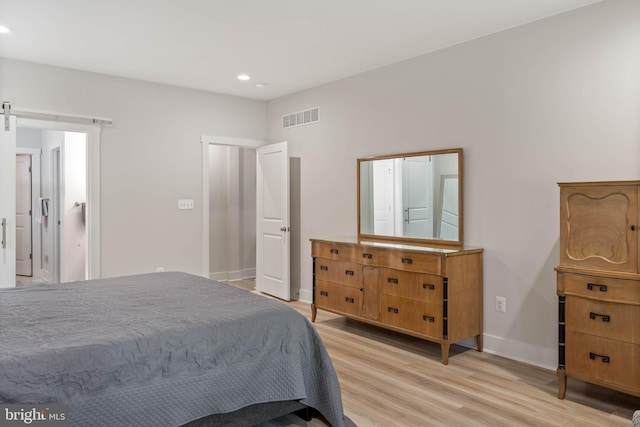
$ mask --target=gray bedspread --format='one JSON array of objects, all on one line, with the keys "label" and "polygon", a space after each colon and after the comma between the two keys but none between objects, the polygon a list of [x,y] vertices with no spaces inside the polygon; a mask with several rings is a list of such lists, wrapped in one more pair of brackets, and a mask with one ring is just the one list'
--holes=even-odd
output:
[{"label": "gray bedspread", "polygon": [[354,425],[343,413],[340,388],[334,369],[322,341],[309,321],[286,304],[186,273],[155,273],[115,278],[51,285],[34,285],[0,290],[0,403],[69,403],[71,425],[112,426],[177,426],[210,414],[230,412],[254,404],[274,401],[297,400],[316,409],[335,427]]}]

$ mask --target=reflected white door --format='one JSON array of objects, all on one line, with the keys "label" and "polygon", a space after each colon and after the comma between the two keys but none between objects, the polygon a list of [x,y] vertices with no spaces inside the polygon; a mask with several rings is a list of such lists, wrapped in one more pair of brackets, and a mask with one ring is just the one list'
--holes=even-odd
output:
[{"label": "reflected white door", "polygon": [[256,171],[257,189],[257,217],[256,289],[260,291],[287,301],[290,301],[290,270],[289,262],[290,258],[289,189],[289,160],[286,141],[259,147],[257,151],[257,167]]},{"label": "reflected white door", "polygon": [[394,212],[393,207],[394,201],[393,197],[394,175],[394,166],[393,159],[373,161],[373,186],[374,190],[373,199],[374,221],[374,234],[379,235],[394,236]]},{"label": "reflected white door", "polygon": [[15,287],[16,257],[16,244],[15,235],[16,225],[15,221],[16,203],[16,116],[9,116],[9,130],[5,130],[4,121],[4,116],[1,116],[0,135],[0,238],[0,246],[0,288],[9,287]]},{"label": "reflected white door", "polygon": [[459,205],[458,200],[458,175],[442,176],[442,210],[441,221],[440,238],[450,240],[458,240],[458,228],[459,218],[458,209]]},{"label": "reflected white door", "polygon": [[433,177],[433,169],[430,156],[406,157],[402,163],[402,184],[403,192],[404,236],[424,238],[431,238],[433,235],[433,193],[432,189]]},{"label": "reflected white door", "polygon": [[16,275],[27,276],[32,276],[32,208],[31,204],[32,198],[32,191],[31,156],[21,154],[16,156]]}]

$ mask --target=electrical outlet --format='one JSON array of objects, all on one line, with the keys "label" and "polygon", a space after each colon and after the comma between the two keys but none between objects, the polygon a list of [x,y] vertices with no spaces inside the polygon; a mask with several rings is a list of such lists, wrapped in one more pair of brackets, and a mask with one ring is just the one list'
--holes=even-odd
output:
[{"label": "electrical outlet", "polygon": [[179,199],[178,202],[178,209],[181,210],[189,210],[194,209],[194,200],[192,199]]},{"label": "electrical outlet", "polygon": [[505,312],[506,314],[506,297],[496,296],[495,305],[495,311],[500,312]]}]

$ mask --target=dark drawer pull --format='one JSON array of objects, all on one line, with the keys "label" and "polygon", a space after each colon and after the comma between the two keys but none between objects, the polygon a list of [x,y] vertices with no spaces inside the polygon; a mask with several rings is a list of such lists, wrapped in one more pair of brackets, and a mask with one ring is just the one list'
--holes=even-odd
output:
[{"label": "dark drawer pull", "polygon": [[602,363],[610,363],[610,359],[609,356],[603,355],[599,355],[591,352],[590,351],[589,356],[591,360],[595,360],[596,358],[600,358],[602,359]]},{"label": "dark drawer pull", "polygon": [[435,285],[431,284],[423,284],[423,289],[435,290]]},{"label": "dark drawer pull", "polygon": [[320,266],[320,270],[327,271],[328,271],[328,266],[322,265]]},{"label": "dark drawer pull", "polygon": [[431,316],[423,315],[423,320],[427,321],[427,320],[432,323],[436,322],[435,321],[435,317]]},{"label": "dark drawer pull", "polygon": [[367,253],[363,253],[362,256],[364,258],[368,259],[372,259],[372,254]]},{"label": "dark drawer pull", "polygon": [[330,253],[333,254],[337,254],[339,253],[338,249],[330,249]]},{"label": "dark drawer pull", "polygon": [[393,278],[389,277],[388,279],[388,283],[398,284],[398,280],[397,278]]},{"label": "dark drawer pull", "polygon": [[354,274],[354,271],[350,270],[345,270],[345,274],[350,276],[354,276],[355,272]]},{"label": "dark drawer pull", "polygon": [[345,297],[345,301],[349,303],[353,303],[355,302],[354,298],[349,297]]},{"label": "dark drawer pull", "polygon": [[412,264],[412,259],[410,258],[401,258],[401,262],[404,263],[408,264]]},{"label": "dark drawer pull", "polygon": [[387,307],[387,311],[390,312],[397,314],[399,310],[397,309],[399,308],[391,307]]},{"label": "dark drawer pull", "polygon": [[595,288],[593,287],[598,287],[600,292],[607,292],[608,287],[606,286],[608,285],[602,285],[598,284],[588,283],[587,286],[588,290],[592,290]]},{"label": "dark drawer pull", "polygon": [[320,295],[323,296],[327,297],[328,296],[328,292],[326,291],[320,291]]},{"label": "dark drawer pull", "polygon": [[590,312],[589,316],[592,320],[597,318],[595,317],[600,317],[602,318],[602,322],[610,322],[610,317],[609,315],[605,315],[592,312]]}]

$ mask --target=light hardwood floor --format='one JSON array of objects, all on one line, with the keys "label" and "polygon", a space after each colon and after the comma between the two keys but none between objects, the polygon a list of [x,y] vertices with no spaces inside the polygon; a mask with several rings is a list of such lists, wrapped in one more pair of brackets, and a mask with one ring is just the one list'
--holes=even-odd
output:
[{"label": "light hardwood floor", "polygon": [[[452,346],[448,367],[440,364],[440,346],[411,337],[374,327],[320,310],[314,324],[322,338],[331,357],[341,384],[345,414],[361,427],[376,426],[567,426],[575,427],[618,426],[630,427],[633,411],[640,408],[640,398],[627,395],[570,379],[565,401],[557,399],[557,385],[555,372],[460,346]],[[308,423],[294,416],[287,416],[262,425],[261,427],[327,426],[322,419],[315,418]],[[288,304],[310,319],[309,303],[292,302]]]}]

